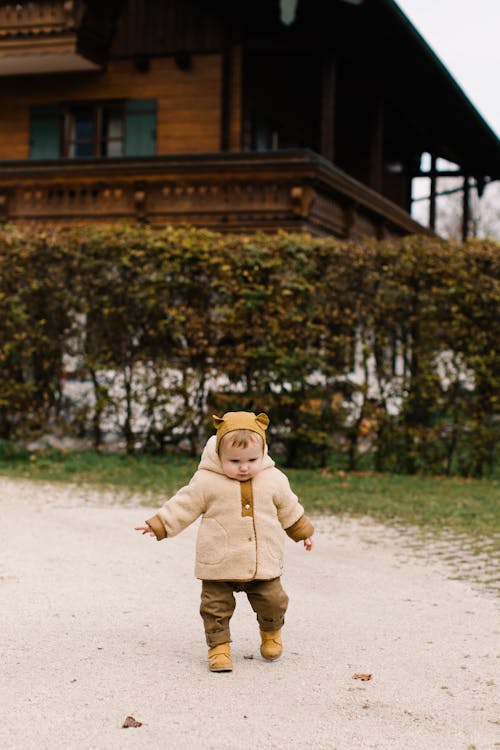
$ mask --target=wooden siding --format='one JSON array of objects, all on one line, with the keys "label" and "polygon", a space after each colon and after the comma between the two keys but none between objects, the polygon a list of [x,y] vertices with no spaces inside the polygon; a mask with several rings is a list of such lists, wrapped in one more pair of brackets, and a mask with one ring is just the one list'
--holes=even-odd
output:
[{"label": "wooden siding", "polygon": [[0,79],[0,101],[9,103],[3,110],[0,122],[0,159],[27,159],[29,154],[29,105],[69,101],[98,100],[121,98],[157,99],[157,154],[213,152],[220,150],[221,116],[221,55],[197,55],[192,58],[190,70],[184,72],[177,67],[173,58],[152,58],[148,73],[138,72],[132,61],[113,61],[105,72],[94,74],[24,78],[21,87],[19,79]]},{"label": "wooden siding", "polygon": [[126,0],[123,5],[110,53],[112,57],[128,57],[138,54],[149,56],[172,54],[180,51],[201,52],[222,51],[223,23],[218,7],[203,0],[130,0]]}]

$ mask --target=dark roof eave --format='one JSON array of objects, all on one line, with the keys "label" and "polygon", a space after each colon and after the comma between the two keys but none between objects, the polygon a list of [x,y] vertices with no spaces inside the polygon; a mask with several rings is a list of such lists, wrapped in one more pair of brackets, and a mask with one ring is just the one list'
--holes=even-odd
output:
[{"label": "dark roof eave", "polygon": [[[471,158],[465,152],[459,162],[465,169],[470,169],[470,173],[478,176],[478,171],[492,179],[497,179],[500,172],[500,141],[497,135],[481,115],[447,68],[404,13],[394,0],[378,0],[408,36],[410,42],[419,48],[433,70],[432,88],[436,92],[438,101],[443,102],[450,99],[450,95],[445,96],[447,91],[451,93],[452,106],[461,122],[462,128],[475,133],[481,140],[480,157]],[[435,138],[435,146],[439,149],[439,142],[449,142],[449,130],[448,128],[446,141],[437,134]],[[466,147],[456,140],[452,144],[456,151],[461,151]],[[407,43],[402,39],[401,45],[407,48]],[[457,128],[456,136],[460,136],[461,128]],[[469,146],[471,141],[464,136]]]}]

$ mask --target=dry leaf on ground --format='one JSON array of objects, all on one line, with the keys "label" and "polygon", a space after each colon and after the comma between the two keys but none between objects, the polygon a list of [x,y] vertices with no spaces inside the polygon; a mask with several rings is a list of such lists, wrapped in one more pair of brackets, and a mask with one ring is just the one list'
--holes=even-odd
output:
[{"label": "dry leaf on ground", "polygon": [[138,727],[142,726],[142,722],[138,721],[132,716],[127,716],[122,726],[122,728]]},{"label": "dry leaf on ground", "polygon": [[358,679],[362,681],[368,681],[372,679],[372,674],[356,673],[352,675],[352,679]]}]

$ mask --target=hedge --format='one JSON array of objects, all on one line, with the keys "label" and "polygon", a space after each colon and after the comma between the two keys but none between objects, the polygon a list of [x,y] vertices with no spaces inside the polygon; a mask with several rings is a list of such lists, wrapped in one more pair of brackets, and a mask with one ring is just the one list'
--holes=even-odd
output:
[{"label": "hedge", "polygon": [[210,414],[232,409],[264,410],[271,416],[271,446],[289,466],[325,466],[333,461],[349,471],[364,468],[405,473],[426,472],[480,476],[493,471],[498,433],[499,243],[486,240],[460,244],[417,236],[391,241],[367,240],[346,242],[292,234],[229,236],[191,228],[156,230],[146,227],[115,226],[41,230],[4,226],[0,230],[0,439],[26,441],[48,432],[91,440],[96,448],[112,440],[132,452],[139,450],[161,451],[175,445],[197,453],[210,431]]}]

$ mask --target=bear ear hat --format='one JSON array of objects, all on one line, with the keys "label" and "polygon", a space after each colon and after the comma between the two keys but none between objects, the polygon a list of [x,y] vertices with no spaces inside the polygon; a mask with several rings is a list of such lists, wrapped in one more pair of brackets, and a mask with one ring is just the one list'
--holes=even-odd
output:
[{"label": "bear ear hat", "polygon": [[217,431],[216,446],[217,453],[221,441],[225,434],[232,431],[240,429],[246,429],[255,432],[261,436],[265,445],[265,432],[269,424],[269,418],[264,412],[256,416],[253,412],[228,412],[221,417],[212,414],[213,424]]},{"label": "bear ear hat", "polygon": [[264,413],[259,413],[259,415],[257,415],[256,420],[261,425],[264,430],[266,430],[269,424],[269,417]]},{"label": "bear ear hat", "polygon": [[[240,413],[247,417],[254,417],[256,422],[258,422],[261,429],[266,430],[269,424],[269,417],[265,413],[261,412],[256,416],[251,413]],[[212,415],[213,425],[217,430],[226,420],[226,415],[220,417],[216,415]],[[237,416],[238,413],[230,413],[230,417]],[[245,423],[244,427],[249,428]]]}]

